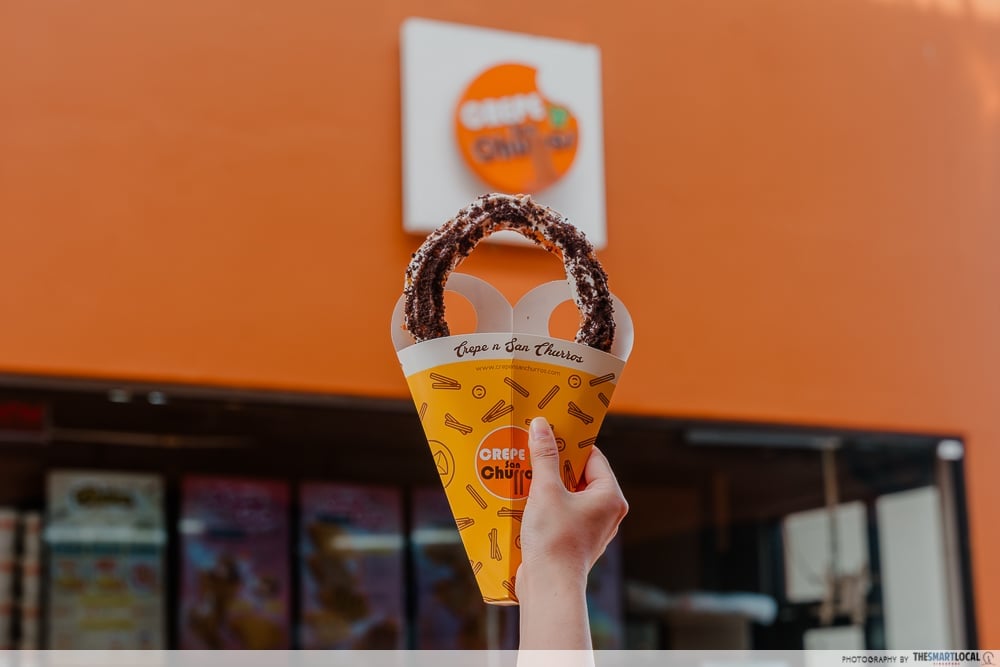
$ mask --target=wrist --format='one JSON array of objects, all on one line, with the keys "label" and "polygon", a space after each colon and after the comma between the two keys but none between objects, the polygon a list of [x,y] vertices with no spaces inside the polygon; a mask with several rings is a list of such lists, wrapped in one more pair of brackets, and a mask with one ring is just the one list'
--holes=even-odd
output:
[{"label": "wrist", "polygon": [[548,544],[540,545],[533,545],[532,549],[526,553],[522,553],[521,572],[536,579],[552,579],[560,581],[585,581],[592,565],[586,549],[572,543],[568,540],[564,540],[561,544],[555,545]]},{"label": "wrist", "polygon": [[[520,648],[528,650],[551,650],[574,651],[588,650],[592,647],[590,635],[586,599],[586,576],[584,571],[574,571],[569,568],[544,564],[522,565],[518,572],[515,585],[520,607]],[[551,664],[543,661],[531,664]]]},{"label": "wrist", "polygon": [[523,562],[517,573],[516,584],[517,594],[521,603],[542,597],[550,599],[556,597],[571,599],[575,597],[586,595],[587,573],[586,568],[568,566],[563,563],[558,564],[545,562]]}]

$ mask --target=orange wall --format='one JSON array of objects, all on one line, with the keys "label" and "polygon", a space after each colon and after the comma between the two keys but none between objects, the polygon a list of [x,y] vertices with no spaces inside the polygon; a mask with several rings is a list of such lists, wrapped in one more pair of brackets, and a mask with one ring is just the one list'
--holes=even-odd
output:
[{"label": "orange wall", "polygon": [[[1000,499],[1000,418],[995,382],[1000,372],[1000,261],[1000,0],[849,0],[821,3],[743,0],[589,3],[517,0],[491,5],[432,0],[363,3],[208,0],[79,3],[12,0],[0,4],[0,367],[15,372],[134,378],[401,397],[406,391],[388,341],[388,319],[406,261],[420,240],[401,233],[398,32],[403,17],[416,15],[588,41],[603,48],[609,248],[602,255],[616,291],[634,312],[639,343],[615,402],[619,411],[961,433],[968,436],[972,530],[982,644],[1000,643],[1000,533],[993,528]],[[553,258],[521,249],[487,247],[467,267],[505,287],[512,297],[561,270]]]}]

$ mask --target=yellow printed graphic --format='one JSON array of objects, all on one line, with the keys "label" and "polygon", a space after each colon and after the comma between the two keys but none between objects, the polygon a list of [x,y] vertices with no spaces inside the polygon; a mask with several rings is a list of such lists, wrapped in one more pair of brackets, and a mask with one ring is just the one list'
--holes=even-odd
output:
[{"label": "yellow printed graphic", "polygon": [[513,580],[521,561],[520,525],[531,480],[531,465],[527,442],[527,430],[532,417],[545,416],[554,430],[560,452],[560,471],[567,489],[576,489],[610,402],[617,378],[612,374],[597,376],[576,368],[519,360],[474,360],[444,364],[409,376],[407,380],[447,497],[484,600],[494,604],[517,604]]}]

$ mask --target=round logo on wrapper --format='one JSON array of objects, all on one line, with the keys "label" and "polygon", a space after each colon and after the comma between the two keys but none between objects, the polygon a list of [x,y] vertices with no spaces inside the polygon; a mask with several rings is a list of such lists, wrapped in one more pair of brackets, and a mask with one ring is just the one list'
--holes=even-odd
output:
[{"label": "round logo on wrapper", "polygon": [[523,428],[512,426],[505,426],[490,433],[481,442],[476,453],[476,469],[478,478],[485,489],[498,498],[509,500],[527,498],[531,479],[531,467],[528,446],[528,432]]}]

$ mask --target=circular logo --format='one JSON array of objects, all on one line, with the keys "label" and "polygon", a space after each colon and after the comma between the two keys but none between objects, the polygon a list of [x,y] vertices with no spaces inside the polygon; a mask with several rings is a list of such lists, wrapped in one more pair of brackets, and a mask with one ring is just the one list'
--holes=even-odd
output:
[{"label": "circular logo", "polygon": [[468,85],[458,102],[455,112],[456,139],[465,162],[474,173],[493,188],[509,193],[536,193],[555,183],[568,172],[576,156],[578,141],[578,120],[567,107],[545,97],[536,85],[537,69],[526,65],[509,63],[494,66],[482,72]]},{"label": "circular logo", "polygon": [[496,497],[509,500],[524,498],[528,495],[531,478],[531,467],[528,446],[528,433],[523,427],[505,426],[490,433],[481,442],[476,453],[475,462],[477,475],[484,488]]},{"label": "circular logo", "polygon": [[451,452],[442,442],[434,440],[429,440],[429,442],[435,467],[441,479],[443,487],[447,488],[453,479],[455,471],[455,465],[454,458]]},{"label": "circular logo", "polygon": [[568,385],[572,388],[578,388],[582,385],[582,380],[580,376],[575,374],[573,374],[568,377]]}]

